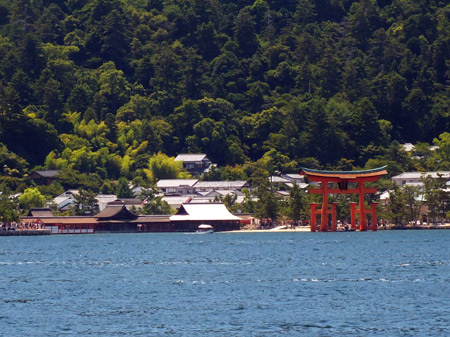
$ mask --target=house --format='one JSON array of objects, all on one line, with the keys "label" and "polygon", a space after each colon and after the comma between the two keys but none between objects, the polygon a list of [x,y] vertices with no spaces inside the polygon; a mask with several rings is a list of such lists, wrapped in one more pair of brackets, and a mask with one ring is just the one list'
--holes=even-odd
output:
[{"label": "house", "polygon": [[177,231],[189,232],[196,231],[200,224],[208,224],[214,227],[216,231],[240,230],[240,218],[230,213],[223,203],[189,203],[182,205],[176,214],[170,217],[170,221],[174,224]]},{"label": "house", "polygon": [[162,200],[166,202],[172,209],[176,209],[176,210],[180,208],[182,204],[191,202],[192,196],[188,195],[176,196],[178,195],[169,195],[167,196],[163,196]]},{"label": "house", "polygon": [[421,184],[424,177],[429,176],[435,179],[437,179],[440,175],[444,180],[449,181],[450,179],[450,171],[440,171],[438,172],[405,172],[399,175],[392,177],[391,180],[398,186],[402,187],[406,185],[407,184]]},{"label": "house", "polygon": [[190,202],[191,203],[197,203],[214,202],[223,199],[225,196],[230,195],[235,195],[236,199],[235,203],[242,203],[245,197],[243,193],[239,191],[225,190],[213,190],[215,191],[205,192],[200,192],[196,195],[194,196]]},{"label": "house", "polygon": [[141,199],[135,198],[121,198],[117,200],[120,201],[121,201],[125,207],[129,210],[133,210],[141,209],[143,206],[143,202]]},{"label": "house", "polygon": [[49,185],[54,181],[56,180],[58,175],[60,171],[58,170],[36,170],[38,171],[34,171],[30,174],[30,178],[37,184],[40,185]]},{"label": "house", "polygon": [[54,198],[53,200],[53,204],[56,205],[57,210],[61,211],[65,211],[70,209],[74,207],[75,197],[75,196],[79,194],[79,191],[74,189],[69,189],[60,195]]},{"label": "house", "polygon": [[196,179],[161,179],[156,184],[159,189],[166,195],[183,195],[194,194],[194,185],[199,181]]},{"label": "house", "polygon": [[212,163],[211,162],[207,157],[206,154],[179,154],[175,159],[175,161],[181,161],[183,164],[183,168],[185,168],[188,172],[201,174],[202,173],[207,172]]},{"label": "house", "polygon": [[99,208],[100,211],[104,210],[107,206],[108,204],[117,200],[117,196],[112,194],[99,194],[94,198],[96,198]]},{"label": "house", "polygon": [[283,174],[282,177],[290,181],[290,183],[286,184],[290,187],[292,187],[294,182],[302,189],[304,189],[308,187],[308,184],[306,183],[305,182],[304,176],[299,174],[295,174],[289,173],[291,174]]},{"label": "house", "polygon": [[223,190],[240,191],[244,188],[249,188],[250,186],[247,181],[243,181],[239,180],[240,181],[198,181],[194,186],[194,191],[197,193],[206,192],[210,192],[218,190]]}]

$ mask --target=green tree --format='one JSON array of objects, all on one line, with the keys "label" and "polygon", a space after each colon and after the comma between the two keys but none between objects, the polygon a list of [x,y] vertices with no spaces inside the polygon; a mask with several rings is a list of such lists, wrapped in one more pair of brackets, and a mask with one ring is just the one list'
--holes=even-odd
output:
[{"label": "green tree", "polygon": [[297,184],[295,182],[289,192],[288,212],[289,214],[290,219],[294,221],[295,224],[299,224],[298,223],[301,217],[301,213],[304,206],[303,204],[304,194]]},{"label": "green tree", "polygon": [[6,224],[11,223],[9,222],[19,221],[20,216],[18,210],[18,205],[17,200],[11,198],[9,191],[4,189],[1,195],[0,200],[0,222]]},{"label": "green tree", "polygon": [[162,153],[159,153],[149,158],[148,169],[145,170],[146,174],[150,181],[155,182],[160,179],[190,178],[190,175],[183,170],[182,161],[174,161],[175,157],[170,157]]},{"label": "green tree", "polygon": [[98,203],[95,193],[89,190],[79,189],[78,194],[75,194],[74,199],[74,206],[75,204],[74,210],[77,215],[93,215],[99,212],[99,207]]},{"label": "green tree", "polygon": [[39,208],[44,206],[46,201],[45,198],[40,192],[37,188],[28,188],[18,197],[19,203],[20,205],[23,210],[28,210],[32,208]]},{"label": "green tree", "polygon": [[446,218],[447,208],[446,204],[449,199],[448,192],[446,192],[446,182],[439,173],[437,177],[433,177],[429,175],[422,178],[422,181],[424,185],[424,197],[428,211],[427,215],[428,223],[437,223],[438,221],[442,222]]},{"label": "green tree", "polygon": [[163,200],[163,196],[158,194],[158,189],[153,185],[148,188],[143,190],[140,195],[140,199],[143,201],[142,214],[153,215],[163,215],[168,214],[166,215],[172,214],[172,210],[170,206],[167,202]]},{"label": "green tree", "polygon": [[117,187],[115,195],[119,198],[133,198],[134,196],[132,191],[129,185],[129,183],[127,179],[123,177],[119,178]]},{"label": "green tree", "polygon": [[404,194],[400,188],[395,184],[393,184],[391,190],[389,190],[389,200],[387,206],[387,218],[391,219],[395,225],[401,225],[403,228],[405,216],[405,198]]},{"label": "green tree", "polygon": [[273,185],[267,179],[263,179],[260,184],[257,188],[255,193],[258,198],[258,201],[256,205],[256,212],[257,216],[261,219],[270,219],[275,224],[280,214],[280,202],[278,198],[274,193]]}]

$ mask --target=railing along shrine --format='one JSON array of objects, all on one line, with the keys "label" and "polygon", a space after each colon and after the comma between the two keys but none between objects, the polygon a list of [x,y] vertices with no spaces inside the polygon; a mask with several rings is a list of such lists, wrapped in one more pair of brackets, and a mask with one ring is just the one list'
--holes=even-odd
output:
[{"label": "railing along shrine", "polygon": [[[328,194],[359,194],[359,207],[357,208],[358,203],[354,202],[350,203],[351,222],[350,227],[351,230],[356,230],[356,215],[359,214],[360,221],[359,226],[359,231],[367,231],[368,227],[367,214],[371,214],[371,224],[370,228],[373,232],[377,230],[377,210],[376,212],[377,203],[371,203],[370,208],[366,208],[364,201],[365,194],[378,192],[376,188],[369,188],[365,187],[365,182],[375,182],[383,175],[387,174],[385,167],[375,169],[356,171],[329,171],[301,168],[303,175],[311,182],[316,182],[320,183],[320,188],[310,188],[308,193],[317,194],[322,194],[323,198],[321,209],[317,209],[318,203],[311,203],[311,222],[310,220],[311,231],[315,232],[317,228],[316,218],[319,214],[321,218],[319,231],[324,232],[328,231],[328,216],[331,215],[331,231],[337,231],[336,213],[337,203],[333,202],[330,210],[328,203]],[[329,184],[337,185],[337,188]]]}]

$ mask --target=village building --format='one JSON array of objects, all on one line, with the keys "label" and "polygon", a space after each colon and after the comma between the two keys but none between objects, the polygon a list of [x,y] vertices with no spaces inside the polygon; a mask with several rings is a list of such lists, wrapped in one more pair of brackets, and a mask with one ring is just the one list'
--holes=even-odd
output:
[{"label": "village building", "polygon": [[164,195],[187,195],[195,193],[194,186],[198,181],[197,179],[162,179],[157,182],[156,186],[161,190]]},{"label": "village building", "polygon": [[212,164],[211,162],[205,154],[179,154],[175,159],[175,161],[181,161],[183,164],[183,168],[187,170],[188,172],[196,174],[201,174],[207,172]]},{"label": "village building", "polygon": [[249,188],[250,186],[247,181],[241,180],[235,181],[198,181],[194,186],[194,190],[196,193],[209,192],[220,190],[240,191],[244,188]]},{"label": "village building", "polygon": [[108,204],[117,200],[117,196],[113,194],[97,194],[95,198],[97,201],[99,208],[100,211],[104,210],[107,206]]},{"label": "village building", "polygon": [[33,171],[30,175],[30,177],[36,184],[41,185],[50,185],[53,181],[57,180],[57,177],[60,171],[58,170],[35,170],[37,171]]},{"label": "village building", "polygon": [[241,191],[233,190],[213,190],[215,191],[203,192],[199,192],[194,196],[190,202],[192,203],[196,203],[215,202],[222,200],[224,198],[228,195],[234,195],[236,198],[235,202],[239,204],[239,203],[243,202],[245,196],[244,195]]},{"label": "village building", "polygon": [[282,174],[281,177],[286,179],[290,181],[285,184],[290,188],[292,188],[294,183],[296,183],[299,187],[301,189],[305,189],[309,186],[305,181],[304,176],[299,174],[287,173],[289,174]]},{"label": "village building", "polygon": [[163,195],[162,200],[165,201],[172,209],[177,210],[181,207],[182,204],[190,202],[193,196],[191,195],[180,195],[182,196],[174,195],[167,195],[169,196],[164,196]]},{"label": "village building", "polygon": [[423,178],[429,176],[435,179],[442,177],[445,181],[450,181],[450,171],[437,171],[435,172],[405,172],[399,175],[392,177],[391,179],[397,186],[402,187],[408,184],[423,184]]},{"label": "village building", "polygon": [[69,189],[60,195],[54,198],[52,202],[52,203],[56,209],[63,212],[71,209],[74,207],[75,197],[75,196],[79,194],[79,191],[75,189]]}]

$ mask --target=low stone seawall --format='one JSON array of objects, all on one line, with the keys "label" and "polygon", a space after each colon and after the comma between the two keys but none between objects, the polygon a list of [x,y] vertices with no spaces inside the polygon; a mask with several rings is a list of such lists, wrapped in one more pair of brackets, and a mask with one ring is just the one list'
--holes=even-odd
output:
[{"label": "low stone seawall", "polygon": [[45,235],[49,235],[51,234],[50,230],[47,230],[41,229],[39,230],[0,230],[0,236],[28,236]]}]

